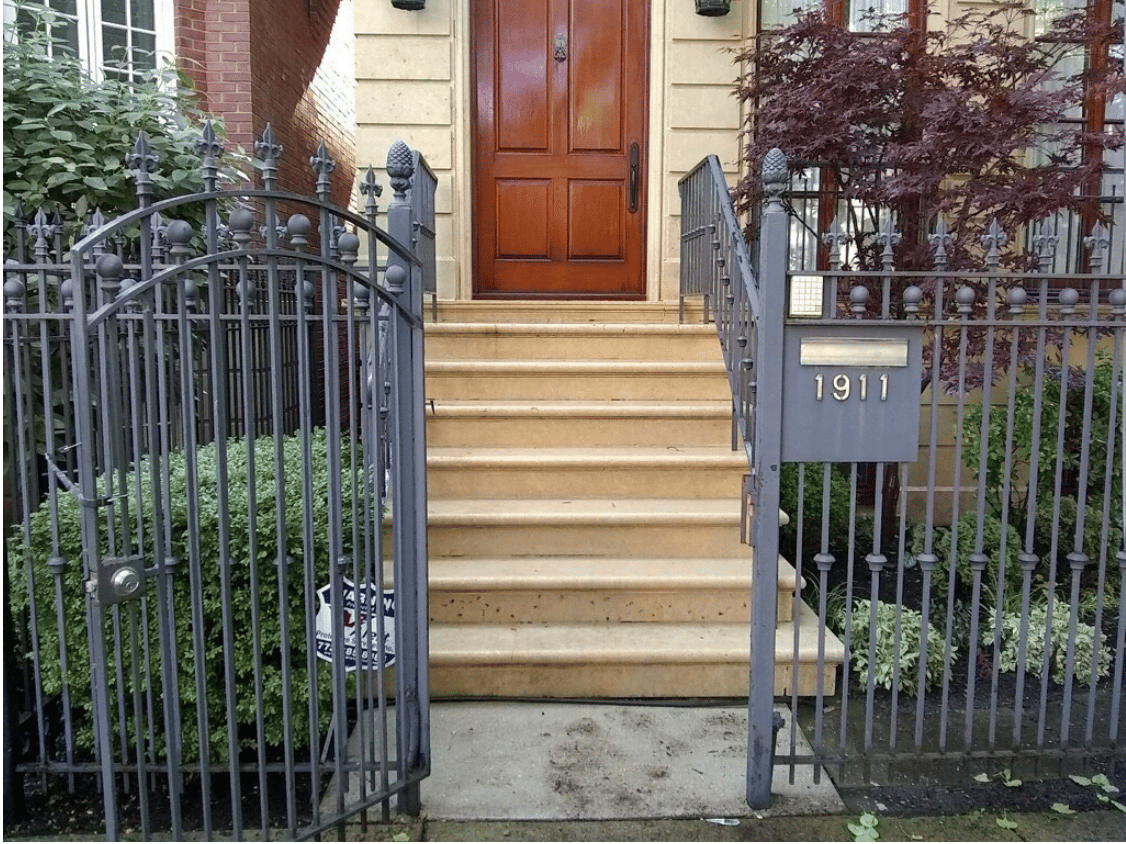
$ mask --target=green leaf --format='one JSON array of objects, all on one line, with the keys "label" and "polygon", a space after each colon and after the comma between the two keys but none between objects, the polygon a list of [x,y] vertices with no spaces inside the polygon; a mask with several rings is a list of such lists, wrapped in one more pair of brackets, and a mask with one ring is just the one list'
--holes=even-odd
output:
[{"label": "green leaf", "polygon": [[1112,799],[1108,802],[1120,811],[1126,813],[1126,805],[1118,801]]},{"label": "green leaf", "polygon": [[1073,774],[1068,776],[1072,781],[1081,786],[1089,786],[1092,784],[1093,780],[1089,778],[1079,775]]},{"label": "green leaf", "polygon": [[1004,780],[1005,787],[1013,788],[1018,787],[1022,785],[1022,780],[1018,779],[1008,779]]},{"label": "green leaf", "polygon": [[88,176],[83,178],[83,182],[89,187],[98,191],[108,191],[108,186],[103,178],[98,176]]},{"label": "green leaf", "polygon": [[983,772],[978,774],[973,777],[974,780],[980,783],[988,783],[991,779],[989,775]]},{"label": "green leaf", "polygon": [[410,835],[405,832],[400,832],[394,834],[391,838],[392,841],[401,842],[406,842],[410,840]]},{"label": "green leaf", "polygon": [[996,818],[996,824],[1003,829],[1012,830],[1017,829],[1018,825],[1015,821],[1010,820],[1006,818]]},{"label": "green leaf", "polygon": [[878,817],[871,813],[863,813],[859,820],[862,825],[869,828],[875,828],[878,824]]},{"label": "green leaf", "polygon": [[1051,805],[1052,810],[1060,814],[1067,815],[1072,815],[1077,814],[1077,812],[1064,803],[1058,802]]}]

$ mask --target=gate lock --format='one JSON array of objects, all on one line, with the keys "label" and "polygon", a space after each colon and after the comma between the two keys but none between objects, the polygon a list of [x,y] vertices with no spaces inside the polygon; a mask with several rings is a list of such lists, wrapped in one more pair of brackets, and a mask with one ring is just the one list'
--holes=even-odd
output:
[{"label": "gate lock", "polygon": [[142,556],[133,557],[108,557],[103,559],[97,571],[96,580],[89,581],[87,585],[88,591],[95,593],[98,601],[103,605],[114,605],[142,596],[145,575]]}]

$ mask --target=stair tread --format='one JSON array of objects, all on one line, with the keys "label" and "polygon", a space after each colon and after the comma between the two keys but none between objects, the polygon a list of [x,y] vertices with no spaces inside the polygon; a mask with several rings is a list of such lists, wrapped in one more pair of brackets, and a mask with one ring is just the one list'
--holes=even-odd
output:
[{"label": "stair tread", "polygon": [[711,323],[631,323],[609,322],[569,323],[495,322],[453,322],[428,324],[426,330],[428,334],[541,335],[547,334],[564,335],[636,335],[655,334],[671,336],[702,336],[715,337],[716,328]]},{"label": "stair tread", "polygon": [[482,499],[459,498],[428,501],[430,522],[457,523],[501,522],[542,524],[592,521],[664,524],[677,523],[726,523],[740,518],[742,510],[739,499],[645,499],[631,498],[609,499]]},{"label": "stair tread", "polygon": [[[695,558],[526,557],[522,558],[436,558],[430,560],[429,581],[432,589],[511,589],[515,590],[548,589],[588,590],[645,588],[655,590],[671,588],[680,589],[749,588],[751,581],[751,551],[748,547],[747,558],[699,557]],[[788,562],[779,558],[779,586],[792,589],[797,575]]]},{"label": "stair tread", "polygon": [[496,399],[436,399],[427,406],[427,415],[438,415],[439,410],[450,415],[515,415],[528,416],[553,414],[578,415],[643,416],[652,414],[677,416],[712,415],[727,417],[731,416],[731,402],[727,400],[680,400],[656,402],[652,401],[623,399],[558,401],[518,399],[514,400]]},{"label": "stair tread", "polygon": [[746,458],[742,452],[733,452],[727,445],[714,446],[675,447],[671,446],[555,447],[432,447],[427,450],[428,465],[455,464],[471,464],[497,466],[581,466],[590,464],[621,467],[648,466],[673,462],[698,466],[715,466],[727,468],[746,468]]},{"label": "stair tread", "polygon": [[513,373],[534,375],[543,373],[562,372],[573,375],[580,374],[634,374],[643,375],[679,373],[691,375],[702,374],[725,374],[726,370],[723,361],[697,361],[663,360],[649,361],[592,359],[588,360],[552,359],[519,360],[511,359],[476,359],[454,360],[427,360],[426,371],[434,374],[443,373],[478,372],[489,374]]},{"label": "stair tread", "polygon": [[[430,629],[431,660],[433,664],[504,663],[520,660],[532,663],[681,662],[725,662],[749,660],[750,625],[745,622],[700,623],[696,622],[611,622],[577,624],[543,623],[497,625],[433,624]],[[798,663],[818,661],[820,626],[815,612],[800,604]],[[778,623],[775,633],[776,660],[784,663],[793,658],[794,625],[792,621]],[[831,631],[825,630],[825,660],[827,664],[844,661],[844,645]]]}]

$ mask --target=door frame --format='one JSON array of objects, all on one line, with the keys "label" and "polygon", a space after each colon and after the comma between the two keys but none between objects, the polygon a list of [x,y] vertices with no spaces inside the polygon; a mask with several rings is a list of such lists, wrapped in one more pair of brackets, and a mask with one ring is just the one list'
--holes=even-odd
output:
[{"label": "door frame", "polygon": [[462,37],[456,39],[460,46],[459,66],[463,72],[456,75],[460,82],[454,92],[458,102],[465,104],[466,117],[456,123],[461,140],[456,144],[455,159],[460,158],[462,172],[466,174],[465,188],[458,200],[460,215],[465,222],[458,233],[458,263],[461,269],[456,298],[483,301],[587,301],[636,302],[660,298],[659,283],[650,279],[650,267],[662,265],[659,233],[655,243],[651,221],[662,218],[664,184],[663,173],[663,145],[660,141],[659,127],[653,125],[654,114],[663,113],[663,91],[659,92],[658,101],[654,101],[653,79],[663,72],[664,49],[654,49],[654,43],[664,44],[663,4],[647,0],[625,0],[630,4],[642,4],[642,42],[645,46],[642,71],[643,95],[640,144],[643,158],[641,195],[637,214],[641,214],[641,249],[639,257],[642,289],[640,295],[528,295],[510,296],[478,293],[477,274],[477,243],[474,206],[477,161],[474,151],[478,133],[476,99],[477,52],[475,35],[478,4],[471,0],[454,0],[458,6],[453,18],[462,23]]}]

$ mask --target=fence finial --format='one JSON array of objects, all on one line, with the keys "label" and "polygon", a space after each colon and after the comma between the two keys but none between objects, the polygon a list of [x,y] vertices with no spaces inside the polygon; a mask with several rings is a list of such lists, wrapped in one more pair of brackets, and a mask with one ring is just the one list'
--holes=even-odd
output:
[{"label": "fence finial", "polygon": [[41,207],[36,212],[33,222],[27,229],[30,235],[35,238],[34,253],[36,263],[46,263],[50,249],[50,241],[55,235],[59,227],[49,220],[45,210]]},{"label": "fence finial", "polygon": [[[25,306],[26,286],[19,272],[6,275],[3,286],[4,306],[6,312],[11,313],[22,312]],[[9,257],[4,263],[10,265],[19,265],[18,260]]]},{"label": "fence finial", "polygon": [[894,247],[898,246],[902,239],[902,234],[895,229],[893,220],[890,214],[886,218],[881,230],[876,237],[877,244],[883,247],[881,254],[882,269],[890,271],[894,268]]},{"label": "fence finial", "polygon": [[941,272],[945,269],[948,259],[948,250],[956,240],[956,235],[949,232],[947,224],[944,217],[940,215],[937,220],[934,233],[928,238],[933,250],[933,257],[935,269]]},{"label": "fence finial", "polygon": [[1090,236],[1084,237],[1084,244],[1090,252],[1089,263],[1091,273],[1097,274],[1101,271],[1109,246],[1109,229],[1099,221],[1094,227]]},{"label": "fence finial", "polygon": [[255,153],[262,162],[262,176],[264,188],[268,190],[274,190],[278,170],[277,163],[282,154],[284,148],[276,139],[272,124],[268,122],[265,127],[260,140],[255,142]]},{"label": "fence finial", "polygon": [[378,211],[378,198],[382,195],[383,187],[378,182],[373,168],[369,166],[365,175],[360,185],[360,190],[365,198],[365,211],[369,221],[375,221]]},{"label": "fence finial", "polygon": [[218,160],[223,152],[223,145],[216,133],[212,121],[208,120],[205,124],[200,137],[196,142],[196,149],[202,160],[201,173],[205,191],[214,191],[217,185],[218,173]]},{"label": "fence finial", "polygon": [[788,186],[789,176],[789,166],[785,154],[778,148],[774,146],[764,157],[762,164],[761,176],[766,200],[766,212],[782,211],[782,196]]},{"label": "fence finial", "polygon": [[394,194],[395,201],[406,201],[406,192],[410,187],[413,174],[413,165],[411,151],[407,144],[401,140],[397,140],[390,147],[388,152],[386,169]]},{"label": "fence finial", "polygon": [[1047,274],[1051,269],[1058,242],[1058,238],[1052,217],[1047,217],[1041,223],[1038,229],[1038,233],[1032,238],[1032,242],[1037,251],[1040,273]]},{"label": "fence finial", "polygon": [[1008,236],[1001,228],[998,220],[994,216],[986,232],[981,238],[981,244],[987,248],[986,261],[988,266],[993,269],[999,265],[1000,251],[1008,242]]},{"label": "fence finial", "polygon": [[323,140],[318,147],[316,152],[310,159],[310,165],[317,175],[316,186],[316,193],[321,200],[326,200],[331,186],[330,175],[335,168],[336,162],[331,156]]},{"label": "fence finial", "polygon": [[138,135],[132,150],[126,157],[126,165],[134,174],[137,184],[136,191],[139,203],[143,207],[147,205],[151,197],[152,191],[152,182],[151,175],[155,170],[160,157],[153,151],[145,133],[141,131]]},{"label": "fence finial", "polygon": [[841,228],[838,220],[834,219],[828,231],[822,235],[822,242],[829,247],[828,261],[832,269],[839,269],[841,264],[841,248],[848,242],[848,236]]}]

